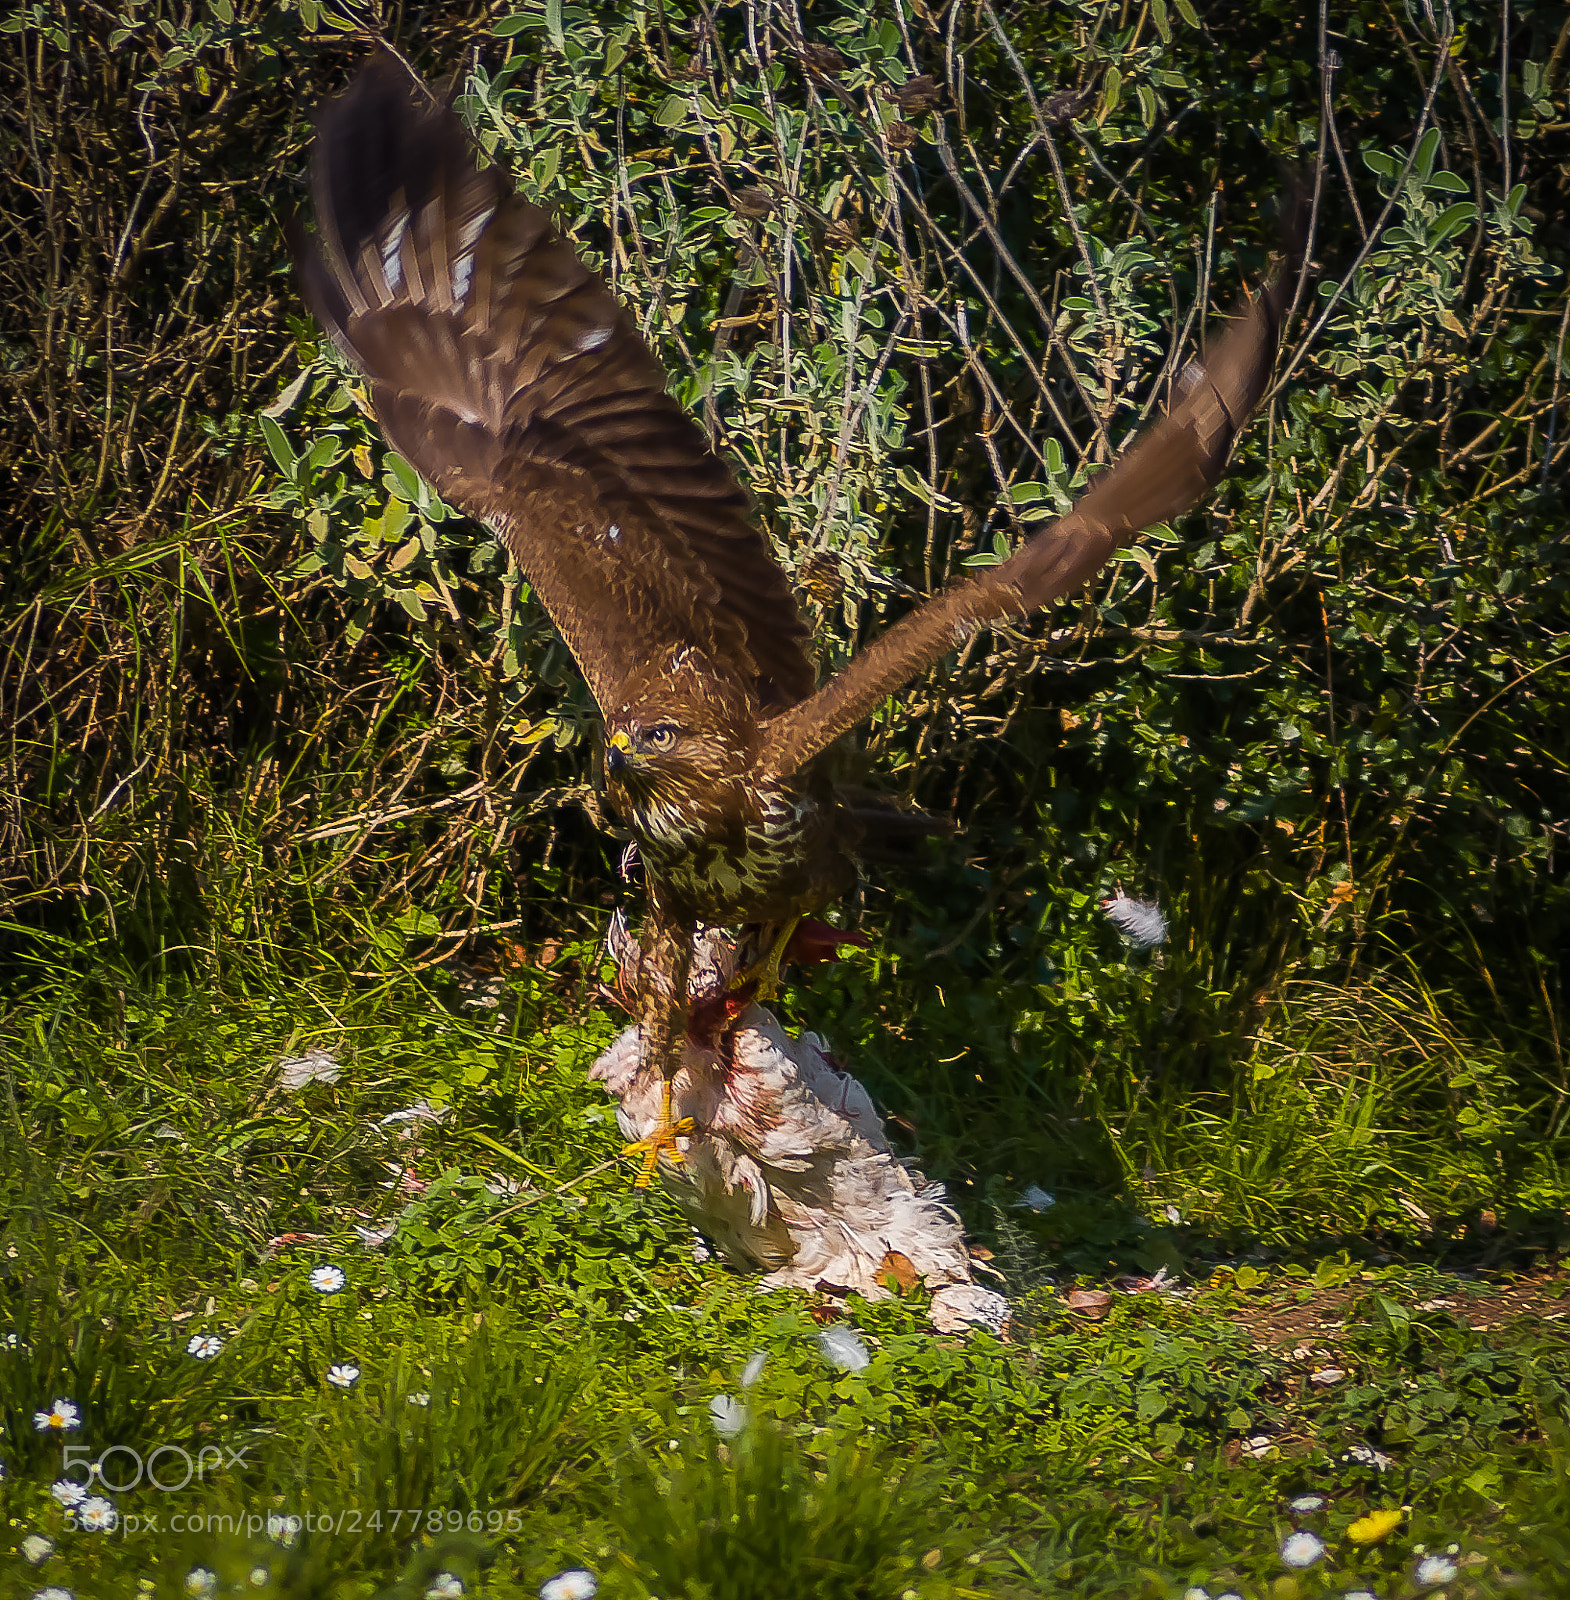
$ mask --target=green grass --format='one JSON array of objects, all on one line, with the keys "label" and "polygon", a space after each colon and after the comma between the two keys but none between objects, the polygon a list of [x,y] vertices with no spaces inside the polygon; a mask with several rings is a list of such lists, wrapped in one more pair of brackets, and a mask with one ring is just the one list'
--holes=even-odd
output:
[{"label": "green grass", "polygon": [[[446,978],[312,976],[230,962],[221,980],[143,984],[105,964],[81,979],[43,968],[0,1022],[0,1330],[17,1336],[0,1354],[5,1594],[186,1595],[193,1572],[213,1574],[214,1593],[329,1597],[425,1594],[445,1572],[485,1596],[528,1596],[563,1568],[594,1570],[603,1594],[636,1600],[1073,1595],[1414,1595],[1420,1557],[1457,1546],[1450,1596],[1558,1594],[1570,1555],[1570,1355],[1560,1322],[1526,1318],[1480,1334],[1433,1300],[1461,1300],[1478,1267],[1544,1266],[1567,1242],[1551,1150],[1513,1150],[1506,1066],[1408,978],[1289,990],[1227,1075],[1190,1091],[1124,1070],[1186,979],[1182,963],[1111,959],[1055,1004],[1100,1006],[1101,1065],[1089,1071],[1058,1017],[1021,1029],[1022,996],[941,967],[868,955],[791,998],[798,1020],[827,1026],[954,1191],[1017,1300],[1012,1341],[932,1337],[920,1299],[848,1309],[873,1356],[849,1375],[826,1363],[806,1295],[768,1294],[695,1253],[673,1205],[632,1192],[609,1105],[584,1070],[617,1026],[591,999],[592,945],[513,975],[497,1010],[470,1009]],[[1251,1341],[1245,1323],[1318,1288],[1347,1298],[1332,1357],[1346,1379],[1319,1388],[1308,1363]],[[150,1461],[163,1484],[119,1491],[115,1533],[76,1531],[50,1493],[69,1445],[121,1483]],[[1187,1295],[1118,1295],[1104,1322],[1069,1313],[1060,1290],[1166,1265]],[[278,1061],[313,1046],[331,1051],[343,1074],[292,1093],[278,1084]],[[1360,1547],[1346,1528],[1373,1509],[1407,1512],[1382,1542]],[[1324,1540],[1326,1556],[1294,1573],[1280,1552],[1295,1529]],[[744,1404],[748,1426],[727,1444],[710,1426],[716,1395]],[[79,1430],[44,1434],[32,1419],[58,1397],[80,1408]],[[1011,1205],[1031,1181],[1058,1194],[1039,1215]],[[380,1120],[423,1099],[445,1114],[413,1125]],[[37,1569],[15,1551],[35,1532],[57,1546]],[[340,1293],[319,1293],[309,1273],[327,1263],[347,1274]],[[389,1243],[369,1249],[356,1231],[397,1222]],[[412,1170],[422,1191],[394,1191],[390,1165]],[[267,1519],[311,1518],[282,1544]],[[211,1360],[187,1353],[197,1335],[224,1341]],[[1380,1450],[1385,1471],[1347,1457],[1357,1445]],[[1293,1514],[1290,1499],[1311,1492],[1324,1507]],[[742,1371],[758,1351],[769,1358],[749,1388]]]}]

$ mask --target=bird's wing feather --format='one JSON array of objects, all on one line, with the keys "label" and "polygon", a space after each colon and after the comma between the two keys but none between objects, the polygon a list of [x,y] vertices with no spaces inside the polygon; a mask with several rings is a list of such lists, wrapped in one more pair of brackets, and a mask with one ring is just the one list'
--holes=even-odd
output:
[{"label": "bird's wing feather", "polygon": [[1140,530],[1188,511],[1214,485],[1269,382],[1284,306],[1291,288],[1298,227],[1289,224],[1289,265],[1182,377],[1177,404],[1097,479],[1067,514],[1029,540],[1004,563],[949,586],[861,650],[840,673],[804,702],[770,718],[764,726],[761,765],[772,775],[787,777],[866,717],[881,702],[977,628],[1001,619],[1022,617],[1081,586]]},{"label": "bird's wing feather", "polygon": [[390,443],[452,504],[486,522],[504,538],[566,639],[604,711],[625,704],[671,655],[691,648],[766,709],[790,706],[811,692],[814,677],[789,586],[731,473],[665,388],[666,374],[623,307],[537,207],[516,194],[499,169],[482,169],[459,119],[382,53],[321,116],[312,165],[319,249],[298,239],[295,252],[306,300],[335,342],[367,378],[372,408]]}]

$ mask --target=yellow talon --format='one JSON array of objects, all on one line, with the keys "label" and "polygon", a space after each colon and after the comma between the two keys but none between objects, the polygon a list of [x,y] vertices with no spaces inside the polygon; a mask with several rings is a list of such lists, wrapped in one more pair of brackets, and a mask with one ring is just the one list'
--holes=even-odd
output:
[{"label": "yellow talon", "polygon": [[777,997],[781,983],[781,965],[785,951],[802,918],[799,914],[782,923],[779,932],[766,953],[758,960],[736,975],[730,986],[734,991],[756,980],[757,984],[756,999],[763,1004],[768,1004]]},{"label": "yellow talon", "polygon": [[661,1117],[654,1129],[643,1138],[627,1145],[623,1150],[624,1155],[638,1154],[643,1162],[634,1186],[638,1188],[649,1187],[657,1170],[661,1152],[666,1152],[673,1163],[680,1164],[684,1158],[683,1153],[676,1145],[676,1138],[694,1133],[696,1125],[694,1119],[688,1117],[672,1122],[672,1085],[668,1079],[663,1084]]}]

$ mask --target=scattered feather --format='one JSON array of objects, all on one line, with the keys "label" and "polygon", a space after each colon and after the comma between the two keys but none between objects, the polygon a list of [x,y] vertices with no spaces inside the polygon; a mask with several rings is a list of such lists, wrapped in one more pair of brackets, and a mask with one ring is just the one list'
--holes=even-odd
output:
[{"label": "scattered feather", "polygon": [[723,1439],[730,1440],[741,1434],[747,1425],[748,1417],[747,1408],[741,1402],[726,1394],[713,1396],[709,1403],[710,1420],[715,1432]]},{"label": "scattered feather", "polygon": [[1168,933],[1166,921],[1157,903],[1132,899],[1120,893],[1101,901],[1101,907],[1115,927],[1136,948],[1149,949],[1166,941]]},{"label": "scattered feather", "polygon": [[282,1088],[290,1092],[297,1092],[313,1082],[334,1083],[340,1078],[342,1069],[332,1054],[321,1048],[313,1048],[298,1057],[284,1059],[279,1065],[279,1081]]},{"label": "scattered feather", "polygon": [[855,1372],[865,1369],[870,1364],[870,1357],[862,1340],[854,1329],[845,1324],[835,1323],[820,1330],[818,1336],[819,1348],[825,1360],[844,1371]]},{"label": "scattered feather", "polygon": [[433,1108],[427,1100],[423,1099],[410,1106],[393,1112],[380,1118],[378,1125],[384,1127],[401,1124],[417,1124],[423,1122],[440,1122],[448,1115],[448,1107]]}]

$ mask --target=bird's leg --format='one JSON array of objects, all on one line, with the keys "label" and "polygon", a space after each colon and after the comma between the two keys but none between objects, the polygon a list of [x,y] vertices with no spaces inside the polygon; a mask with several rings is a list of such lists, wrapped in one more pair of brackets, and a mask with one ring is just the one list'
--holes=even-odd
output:
[{"label": "bird's leg", "polygon": [[756,997],[760,1003],[767,1004],[776,998],[781,984],[781,965],[785,951],[802,919],[799,914],[778,924],[776,933],[765,952],[732,980],[731,989],[735,990],[756,982]]},{"label": "bird's leg", "polygon": [[640,1188],[650,1185],[662,1154],[678,1164],[683,1158],[675,1139],[693,1131],[692,1119],[673,1120],[672,1083],[681,1066],[687,1004],[687,986],[695,928],[691,923],[672,915],[651,882],[648,913],[638,964],[635,999],[643,1066],[654,1066],[662,1078],[661,1114],[657,1125],[643,1138],[627,1146],[624,1153],[639,1155],[643,1164],[635,1183]]}]

